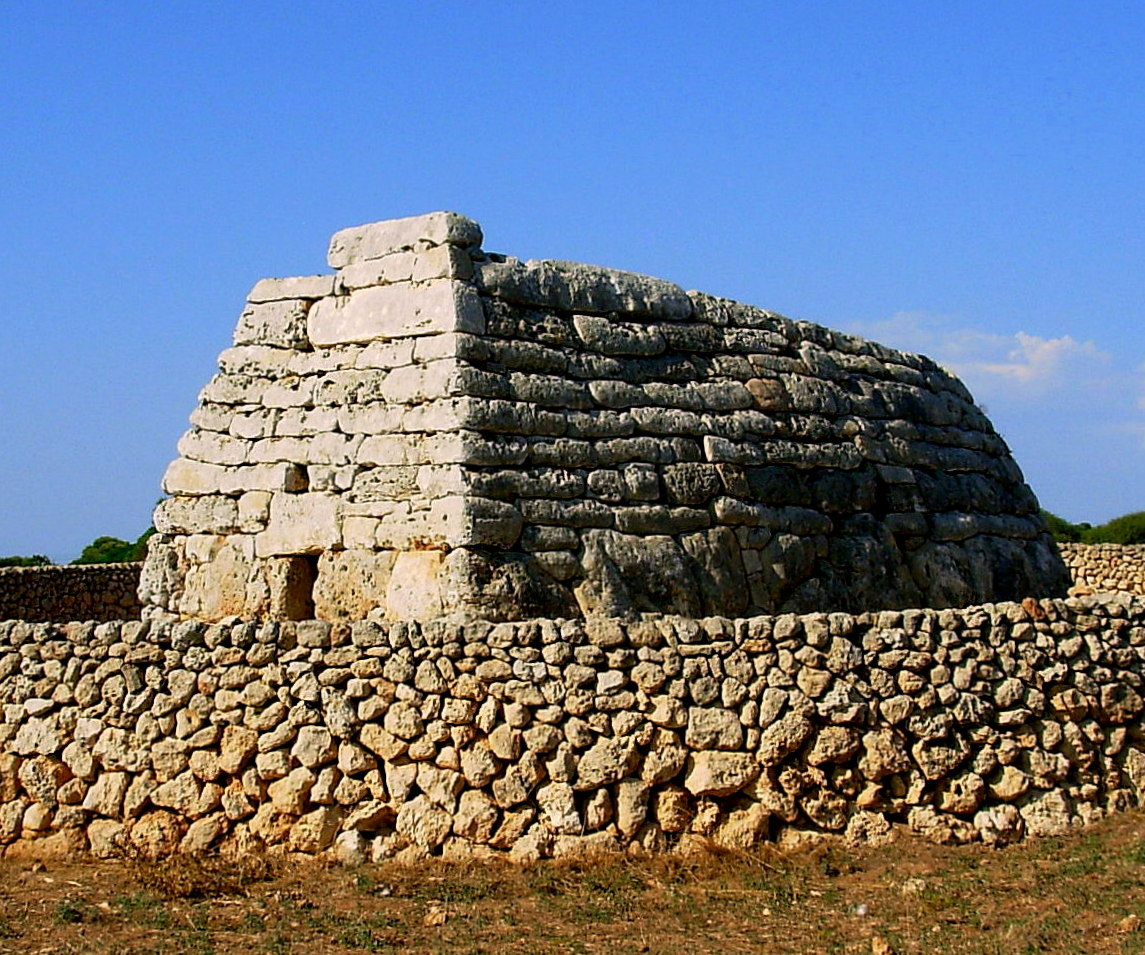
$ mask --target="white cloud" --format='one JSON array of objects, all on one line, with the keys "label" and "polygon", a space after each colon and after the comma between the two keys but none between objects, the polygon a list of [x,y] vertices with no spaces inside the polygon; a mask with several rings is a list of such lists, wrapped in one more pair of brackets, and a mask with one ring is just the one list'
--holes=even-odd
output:
[{"label": "white cloud", "polygon": [[1048,387],[1096,379],[1109,363],[1112,356],[1091,341],[1080,342],[1069,335],[1048,339],[1022,331],[1009,335],[956,325],[948,318],[923,312],[901,312],[884,321],[857,327],[856,331],[891,346],[926,354],[969,382],[995,392],[1000,386],[1009,390],[1044,393]]},{"label": "white cloud", "polygon": [[1079,366],[1091,362],[1106,364],[1111,356],[1096,347],[1093,342],[1079,342],[1068,335],[1051,339],[1045,339],[1019,331],[1014,337],[1017,346],[1010,350],[1005,362],[981,362],[974,367],[982,373],[996,375],[1026,384],[1051,383],[1060,379],[1063,374],[1073,374]]}]

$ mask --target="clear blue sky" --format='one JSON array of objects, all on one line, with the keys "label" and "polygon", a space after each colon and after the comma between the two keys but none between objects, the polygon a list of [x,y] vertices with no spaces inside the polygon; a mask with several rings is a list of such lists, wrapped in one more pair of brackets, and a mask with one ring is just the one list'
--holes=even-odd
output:
[{"label": "clear blue sky", "polygon": [[66,561],[99,533],[134,538],[148,525],[160,477],[251,286],[261,276],[323,272],[327,236],[346,225],[439,209],[459,210],[484,224],[487,248],[525,257],[562,257],[641,271],[930,354],[962,374],[1003,434],[1044,505],[1073,520],[1101,521],[1145,506],[1145,348],[1140,326],[1145,303],[1145,6],[1124,2],[678,2],[422,3],[119,2],[0,5],[0,285],[6,294],[0,337],[0,554],[41,552]]}]

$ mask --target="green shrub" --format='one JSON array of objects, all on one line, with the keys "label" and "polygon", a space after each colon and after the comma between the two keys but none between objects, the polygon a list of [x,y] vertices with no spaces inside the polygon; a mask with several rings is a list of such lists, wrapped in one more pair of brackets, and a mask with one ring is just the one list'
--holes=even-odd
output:
[{"label": "green shrub", "polygon": [[1060,543],[1068,542],[1134,544],[1145,543],[1145,511],[1135,512],[1118,517],[1096,527],[1084,522],[1072,523],[1044,509],[1040,512],[1055,540]]},{"label": "green shrub", "polygon": [[0,558],[0,567],[25,567],[50,565],[53,562],[46,556],[37,554],[30,556],[12,556]]},{"label": "green shrub", "polygon": [[1082,538],[1086,543],[1101,543],[1138,544],[1145,543],[1145,510],[1124,515],[1084,532]]},{"label": "green shrub", "polygon": [[1040,513],[1056,542],[1078,542],[1082,540],[1082,530],[1080,526],[1069,522],[1055,514],[1043,509]]},{"label": "green shrub", "polygon": [[156,532],[152,526],[132,543],[115,537],[103,536],[97,538],[83,549],[80,556],[71,562],[74,565],[82,564],[127,562],[143,560],[146,556],[148,539]]}]

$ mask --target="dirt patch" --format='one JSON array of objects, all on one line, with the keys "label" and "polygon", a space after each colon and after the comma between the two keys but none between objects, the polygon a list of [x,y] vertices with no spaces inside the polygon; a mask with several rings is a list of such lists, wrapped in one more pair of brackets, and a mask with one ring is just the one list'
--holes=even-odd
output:
[{"label": "dirt patch", "polygon": [[310,862],[181,858],[164,863],[0,860],[0,953],[189,953],[304,953],[395,952],[490,953],[860,953],[877,955],[997,953],[1145,953],[1145,813],[1133,811],[1069,837],[1035,840],[1002,850],[937,847],[906,836],[887,848],[852,850],[833,844],[790,855],[773,851],[635,860],[608,858],[572,864],[549,862],[523,867],[498,862],[430,863],[414,868],[378,864],[349,869]]}]

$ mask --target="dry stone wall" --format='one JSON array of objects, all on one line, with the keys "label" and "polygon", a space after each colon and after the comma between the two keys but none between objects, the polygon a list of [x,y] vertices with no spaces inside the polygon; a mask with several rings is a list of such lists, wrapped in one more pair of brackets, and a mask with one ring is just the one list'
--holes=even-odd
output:
[{"label": "dry stone wall", "polygon": [[139,619],[141,604],[137,594],[141,567],[138,563],[104,564],[0,568],[0,620],[19,619],[35,622],[85,620],[102,621]]},{"label": "dry stone wall", "polygon": [[1118,591],[1136,594],[1145,594],[1145,545],[1097,544],[1064,543],[1058,546],[1074,583],[1072,592],[1087,593]]},{"label": "dry stone wall", "polygon": [[1010,452],[960,382],[925,358],[633,273],[552,260],[524,262],[482,251],[478,224],[451,213],[360,226],[334,235],[327,260],[337,274],[258,282],[167,474],[142,587],[144,602],[155,611],[199,619],[432,619],[450,613],[497,620],[668,612],[697,616],[932,606],[1065,594],[1068,577]]},{"label": "dry stone wall", "polygon": [[766,616],[747,619],[659,617],[509,622],[138,622],[70,624],[0,623],[0,840],[9,850],[118,852],[128,847],[152,855],[221,847],[243,852],[263,846],[333,853],[344,859],[506,853],[524,859],[612,849],[667,850],[707,843],[736,847],[799,833],[837,834],[853,841],[880,840],[900,824],[942,842],[1004,843],[1028,834],[1057,834],[1138,802],[1145,784],[1144,673],[1145,599],[1106,595],[953,609]]}]

